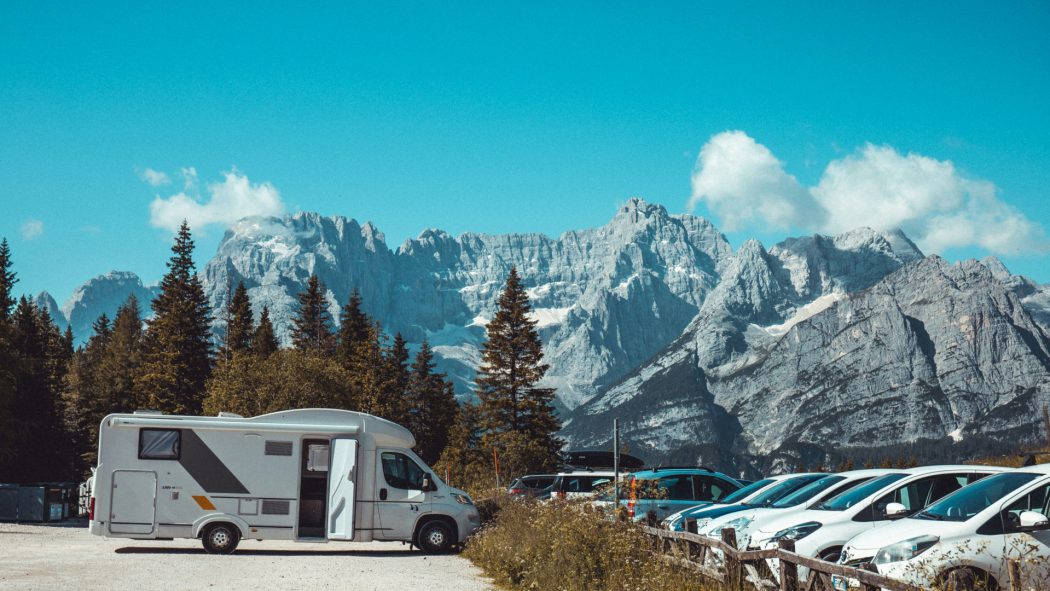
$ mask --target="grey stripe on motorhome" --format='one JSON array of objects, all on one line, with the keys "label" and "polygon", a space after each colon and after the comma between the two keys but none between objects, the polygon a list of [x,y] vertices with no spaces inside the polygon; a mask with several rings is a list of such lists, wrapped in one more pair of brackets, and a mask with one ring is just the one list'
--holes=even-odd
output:
[{"label": "grey stripe on motorhome", "polygon": [[182,450],[178,461],[206,492],[214,493],[250,494],[246,488],[195,432],[189,429],[182,429]]}]

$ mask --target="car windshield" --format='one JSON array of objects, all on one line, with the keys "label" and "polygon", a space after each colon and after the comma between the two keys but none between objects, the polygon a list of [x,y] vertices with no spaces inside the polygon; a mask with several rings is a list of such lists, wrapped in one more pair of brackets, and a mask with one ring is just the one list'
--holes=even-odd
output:
[{"label": "car windshield", "polygon": [[748,501],[746,504],[760,506],[768,506],[787,495],[792,493],[823,476],[816,474],[787,478],[775,484]]},{"label": "car windshield", "polygon": [[791,493],[786,495],[772,503],[770,506],[776,508],[784,508],[793,507],[806,502],[845,479],[845,477],[837,475],[828,475],[811,482]]},{"label": "car windshield", "polygon": [[840,511],[844,511],[860,502],[889,485],[908,476],[906,473],[893,473],[875,479],[826,501],[816,507],[817,510]]},{"label": "car windshield", "polygon": [[994,475],[980,480],[955,492],[935,503],[922,512],[913,517],[917,519],[939,520],[960,522],[966,521],[984,510],[1004,497],[1038,477],[1037,474],[1029,473],[1011,472]]},{"label": "car windshield", "polygon": [[730,504],[739,502],[776,481],[769,479],[763,479],[741,488],[719,501],[721,503]]}]

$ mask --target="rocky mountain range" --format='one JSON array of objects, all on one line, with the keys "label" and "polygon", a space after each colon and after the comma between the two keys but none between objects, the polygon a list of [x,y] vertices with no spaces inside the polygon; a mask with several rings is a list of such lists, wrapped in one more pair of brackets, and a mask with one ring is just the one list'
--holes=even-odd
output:
[{"label": "rocky mountain range", "polygon": [[[620,417],[627,442],[657,457],[678,449],[687,458],[762,469],[811,449],[858,448],[915,440],[974,441],[976,437],[1035,438],[1042,404],[1050,403],[1050,288],[1011,274],[996,258],[952,264],[923,254],[902,232],[881,233],[862,228],[841,235],[791,238],[768,249],[751,240],[735,251],[713,224],[698,216],[669,214],[663,207],[632,198],[602,227],[561,234],[452,235],[431,228],[393,250],[373,225],[305,212],[281,218],[247,218],[233,225],[201,272],[210,302],[219,310],[238,281],[244,281],[257,313],[267,304],[281,338],[287,340],[299,293],[314,272],[325,285],[333,317],[355,288],[363,295],[364,306],[390,333],[401,332],[412,345],[428,339],[463,397],[468,397],[485,325],[511,266],[517,266],[529,291],[550,366],[548,384],[557,388],[567,438],[573,446],[608,446],[611,417]],[[112,273],[84,283],[61,309],[46,292],[36,300],[61,322],[69,321],[78,340],[85,340],[98,313],[110,314],[132,292],[145,303],[154,293],[131,273]]]}]

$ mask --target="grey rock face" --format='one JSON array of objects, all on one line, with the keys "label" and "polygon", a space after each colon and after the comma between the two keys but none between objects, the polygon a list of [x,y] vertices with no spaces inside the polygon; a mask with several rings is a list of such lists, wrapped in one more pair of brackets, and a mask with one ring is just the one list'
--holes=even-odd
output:
[{"label": "grey rock face", "polygon": [[[776,327],[752,325],[740,336],[739,322],[726,328],[726,334],[739,336],[743,345],[735,355],[714,355],[704,315],[722,287],[716,288],[701,314],[681,338],[627,379],[574,411],[565,432],[576,445],[602,444],[607,437],[598,426],[613,414],[627,419],[626,436],[652,448],[665,450],[705,443],[679,424],[703,425],[723,413],[736,423],[711,431],[722,448],[737,453],[770,455],[785,447],[810,444],[826,448],[878,446],[905,441],[951,437],[958,440],[977,435],[1030,439],[1036,431],[1042,405],[1050,402],[1050,342],[1017,293],[1025,280],[1012,277],[998,264],[969,261],[954,266],[935,256],[910,262],[869,287],[860,282],[852,293],[829,292],[808,307],[794,308],[792,318]],[[741,268],[747,268],[753,303],[776,295],[774,290],[758,288],[770,277],[768,259],[754,246],[742,249]],[[739,314],[768,322],[776,303],[734,308]],[[667,407],[679,408],[689,419],[663,420]],[[655,406],[634,401],[650,399],[659,391],[670,393]],[[791,290],[782,287],[780,305],[790,310]],[[661,376],[682,375],[673,387]],[[790,282],[796,287],[810,282]]]},{"label": "grey rock face", "polygon": [[71,326],[76,344],[85,343],[92,335],[92,324],[104,312],[112,321],[118,308],[132,295],[136,297],[144,314],[148,314],[150,303],[155,295],[155,287],[145,287],[136,273],[113,271],[89,280],[77,288],[63,306],[61,312]]},{"label": "grey rock face", "polygon": [[328,287],[333,317],[355,287],[361,292],[366,308],[391,333],[400,332],[413,344],[429,338],[441,360],[440,368],[454,376],[461,393],[468,391],[478,359],[478,347],[510,268],[516,265],[529,292],[547,352],[550,385],[558,387],[560,404],[572,408],[633,368],[680,334],[718,281],[721,268],[733,253],[726,239],[711,223],[698,217],[671,215],[662,207],[633,198],[603,227],[565,233],[556,239],[538,234],[485,235],[468,233],[455,238],[439,230],[427,230],[392,252],[374,228],[345,218],[303,214],[282,218],[250,218],[237,223],[227,233],[217,254],[204,269],[206,290],[215,309],[224,305],[230,288],[243,280],[259,313],[262,304],[269,305],[279,335],[286,343],[297,305],[296,296],[312,272]]},{"label": "grey rock face", "polygon": [[33,303],[39,308],[47,312],[59,329],[64,331],[69,324],[65,316],[59,308],[57,303],[48,291],[44,291],[33,298]]}]

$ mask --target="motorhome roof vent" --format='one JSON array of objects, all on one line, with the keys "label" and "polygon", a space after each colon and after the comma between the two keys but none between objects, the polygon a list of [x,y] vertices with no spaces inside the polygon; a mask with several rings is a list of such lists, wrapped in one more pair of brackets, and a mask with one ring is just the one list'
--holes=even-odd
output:
[{"label": "motorhome roof vent", "polygon": [[165,414],[159,410],[145,409],[140,409],[138,410],[134,410],[132,414],[139,415],[160,415]]},{"label": "motorhome roof vent", "polygon": [[219,412],[217,416],[220,418],[245,418],[241,415],[236,413],[228,412]]}]

